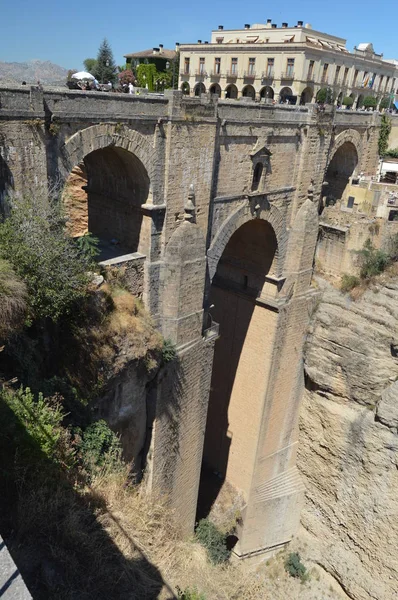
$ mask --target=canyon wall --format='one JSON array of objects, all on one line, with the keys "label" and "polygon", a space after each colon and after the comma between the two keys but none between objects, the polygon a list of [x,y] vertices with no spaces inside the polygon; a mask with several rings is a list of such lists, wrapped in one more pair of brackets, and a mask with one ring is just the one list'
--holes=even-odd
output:
[{"label": "canyon wall", "polygon": [[392,600],[397,598],[398,582],[398,434],[398,280],[385,278],[384,285],[373,285],[355,302],[322,280],[317,280],[321,299],[306,343],[305,364],[306,389],[301,412],[301,436],[299,447],[298,466],[304,478],[306,489],[306,502],[301,522],[312,538],[311,549],[312,558],[335,577],[349,597],[358,600]]}]

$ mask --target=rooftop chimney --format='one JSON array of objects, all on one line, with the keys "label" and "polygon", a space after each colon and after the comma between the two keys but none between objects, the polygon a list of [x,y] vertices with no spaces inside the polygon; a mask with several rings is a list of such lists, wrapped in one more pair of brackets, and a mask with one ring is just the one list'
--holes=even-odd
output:
[{"label": "rooftop chimney", "polygon": [[277,27],[277,25],[273,23],[271,24],[271,28],[276,29]]},{"label": "rooftop chimney", "polygon": [[159,53],[161,54],[163,50],[163,44],[159,44]]},{"label": "rooftop chimney", "polygon": [[204,44],[208,44],[210,42],[206,41],[205,40]]},{"label": "rooftop chimney", "polygon": [[176,42],[175,45],[175,51],[178,52],[179,52],[180,43],[178,42]]},{"label": "rooftop chimney", "polygon": [[250,29],[250,24],[245,24],[244,27],[246,29]]},{"label": "rooftop chimney", "polygon": [[218,28],[218,30],[223,30],[223,25],[219,25]]},{"label": "rooftop chimney", "polygon": [[159,52],[159,48],[155,47],[153,49],[153,54],[158,54]]},{"label": "rooftop chimney", "polygon": [[202,40],[198,40],[197,43],[200,44],[202,43]]},{"label": "rooftop chimney", "polygon": [[287,28],[288,27],[288,23],[284,22],[283,24],[282,22],[282,28]]},{"label": "rooftop chimney", "polygon": [[302,27],[303,25],[303,21],[298,21],[297,23],[298,27]]}]

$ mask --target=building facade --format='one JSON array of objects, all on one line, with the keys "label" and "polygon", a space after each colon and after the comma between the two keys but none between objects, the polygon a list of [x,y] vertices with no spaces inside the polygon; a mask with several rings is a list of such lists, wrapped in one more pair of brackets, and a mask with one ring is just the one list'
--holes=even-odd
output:
[{"label": "building facade", "polygon": [[285,102],[303,104],[315,101],[320,89],[326,89],[335,102],[341,104],[345,96],[351,96],[354,108],[359,108],[367,95],[381,99],[397,92],[398,82],[398,66],[396,62],[383,59],[383,55],[375,53],[371,43],[359,44],[351,53],[346,47],[345,39],[313,30],[311,26],[300,21],[293,28],[284,22],[280,28],[269,19],[266,24],[245,25],[243,29],[225,30],[222,25],[212,32],[210,42],[198,40],[197,44],[181,44],[180,49],[180,65],[179,88],[187,94],[194,95],[209,92],[224,98],[238,99],[243,96],[267,102]]}]

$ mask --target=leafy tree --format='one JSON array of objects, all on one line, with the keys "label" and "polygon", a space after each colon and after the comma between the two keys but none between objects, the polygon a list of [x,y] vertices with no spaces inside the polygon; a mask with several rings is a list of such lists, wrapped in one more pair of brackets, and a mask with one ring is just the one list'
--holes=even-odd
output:
[{"label": "leafy tree", "polygon": [[331,89],[332,88],[322,88],[317,94],[316,98],[317,102],[323,104],[323,103],[332,104],[333,102],[333,93]]},{"label": "leafy tree", "polygon": [[385,109],[389,107],[390,103],[390,97],[389,96],[382,98],[382,100],[380,102],[380,106],[379,104],[380,109]]},{"label": "leafy tree", "polygon": [[136,83],[136,79],[132,71],[133,70],[128,69],[119,73],[118,76],[119,86],[128,85],[130,82],[134,84]]},{"label": "leafy tree", "polygon": [[116,65],[114,61],[113,54],[110,46],[107,40],[104,39],[100,46],[97,57],[95,66],[92,73],[100,83],[106,83],[110,81],[115,84],[116,76]]},{"label": "leafy tree", "polygon": [[379,274],[386,268],[389,262],[389,257],[387,253],[374,247],[370,239],[365,242],[363,249],[358,252],[360,267],[360,277],[363,279],[367,279]]},{"label": "leafy tree", "polygon": [[97,59],[93,58],[86,58],[83,62],[84,66],[86,71],[92,74],[93,74],[94,71],[96,67],[97,61]]},{"label": "leafy tree", "polygon": [[92,266],[92,261],[65,232],[65,220],[62,214],[59,201],[50,199],[43,189],[36,193],[35,197],[13,197],[10,202],[10,214],[0,225],[0,258],[9,262],[18,276],[26,284],[28,292],[28,306],[32,318],[49,318],[56,322],[62,315],[71,313],[76,304],[86,296],[90,276],[88,272]]},{"label": "leafy tree", "polygon": [[379,155],[382,157],[386,154],[388,147],[388,143],[389,137],[391,130],[392,125],[391,120],[386,114],[383,114],[381,118],[381,124],[379,133],[378,146]]},{"label": "leafy tree", "polygon": [[368,96],[364,98],[363,102],[363,106],[366,108],[376,108],[377,104],[377,99],[376,97]]},{"label": "leafy tree", "polygon": [[347,96],[343,98],[342,104],[348,108],[349,108],[353,105],[354,101],[353,97]]},{"label": "leafy tree", "polygon": [[155,83],[158,72],[154,64],[140,64],[137,68],[137,79],[139,87],[143,88],[147,87],[150,92],[153,92],[155,88]]}]

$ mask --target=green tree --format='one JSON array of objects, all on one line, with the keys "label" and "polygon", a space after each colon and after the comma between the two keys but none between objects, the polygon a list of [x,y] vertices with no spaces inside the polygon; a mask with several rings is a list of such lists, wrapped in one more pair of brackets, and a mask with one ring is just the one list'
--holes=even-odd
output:
[{"label": "green tree", "polygon": [[110,81],[115,84],[116,76],[116,64],[115,64],[112,51],[107,39],[104,39],[100,46],[97,57],[95,66],[92,73],[100,83],[106,83]]},{"label": "green tree", "polygon": [[345,97],[344,98],[342,104],[348,108],[349,108],[353,105],[354,101],[353,97],[347,96]]},{"label": "green tree", "polygon": [[383,114],[381,118],[381,123],[379,132],[378,147],[379,154],[382,158],[386,154],[388,147],[388,143],[389,137],[391,130],[392,125],[391,120],[386,114]]},{"label": "green tree", "polygon": [[382,100],[380,102],[380,106],[379,104],[380,109],[385,109],[389,107],[390,103],[390,97],[389,96],[382,98]]},{"label": "green tree", "polygon": [[363,106],[366,108],[376,108],[377,104],[377,98],[370,96],[368,96],[364,98],[363,102]]},{"label": "green tree", "polygon": [[96,67],[97,61],[97,59],[93,58],[86,58],[83,62],[84,66],[86,71],[92,74],[93,74],[94,71]]},{"label": "green tree", "polygon": [[65,220],[62,214],[59,200],[50,200],[47,193],[44,189],[37,192],[34,197],[13,197],[10,201],[10,214],[0,225],[0,258],[9,262],[17,275],[26,285],[28,292],[28,305],[31,318],[49,318],[56,322],[63,314],[69,314],[80,301],[85,297],[90,279],[89,272],[93,263],[84,248],[79,247],[73,239],[65,233]]},{"label": "green tree", "polygon": [[331,88],[322,88],[317,94],[316,98],[317,102],[322,104],[324,103],[328,104],[332,104],[334,100],[333,95]]}]

